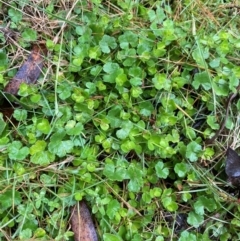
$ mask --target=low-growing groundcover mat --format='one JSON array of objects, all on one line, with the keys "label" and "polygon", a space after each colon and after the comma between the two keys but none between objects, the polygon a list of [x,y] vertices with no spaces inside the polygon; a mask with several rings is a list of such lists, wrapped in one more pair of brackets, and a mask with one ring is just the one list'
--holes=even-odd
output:
[{"label": "low-growing groundcover mat", "polygon": [[235,150],[239,146],[238,135],[238,113],[240,103],[236,98],[231,105],[224,132],[211,145],[205,142],[219,129],[226,110],[226,101],[231,93],[235,93],[239,83],[240,71],[239,51],[240,47],[239,22],[239,6],[237,1],[195,1],[191,0],[165,1],[141,1],[121,0],[115,1],[85,0],[14,0],[0,1],[0,82],[2,90],[15,75],[34,43],[45,43],[48,50],[42,73],[37,85],[31,86],[24,84],[20,85],[18,105],[14,105],[13,117],[9,121],[4,114],[0,119],[0,240],[73,240],[69,219],[71,207],[84,198],[95,217],[96,229],[100,240],[108,241],[175,240],[239,240],[240,212],[235,189],[229,187],[224,169],[225,160],[224,153],[229,145]]}]

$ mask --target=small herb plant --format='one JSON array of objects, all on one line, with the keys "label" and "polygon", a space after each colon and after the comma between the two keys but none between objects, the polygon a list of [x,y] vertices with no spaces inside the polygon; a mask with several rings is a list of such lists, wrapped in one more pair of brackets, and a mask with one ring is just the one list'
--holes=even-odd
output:
[{"label": "small herb plant", "polygon": [[[176,1],[131,1],[127,0],[111,1],[39,1],[38,5],[33,0],[17,1],[13,0],[8,3],[0,2],[2,21],[0,31],[0,84],[2,89],[15,74],[32,43],[42,41],[47,45],[48,53],[42,74],[36,86],[22,84],[18,93],[18,105],[14,107],[12,118],[7,120],[3,110],[0,119],[0,240],[73,240],[73,234],[69,229],[70,208],[79,200],[86,200],[96,220],[100,240],[108,241],[175,240],[239,240],[239,209],[225,182],[226,178],[220,153],[233,139],[238,143],[236,134],[237,122],[236,112],[239,108],[239,102],[232,104],[231,111],[226,123],[229,137],[224,136],[213,145],[207,147],[205,140],[211,137],[220,127],[221,118],[225,110],[224,102],[230,94],[235,92],[240,79],[239,56],[240,44],[237,19],[238,7],[228,1]],[[15,40],[9,32],[19,32]]]}]

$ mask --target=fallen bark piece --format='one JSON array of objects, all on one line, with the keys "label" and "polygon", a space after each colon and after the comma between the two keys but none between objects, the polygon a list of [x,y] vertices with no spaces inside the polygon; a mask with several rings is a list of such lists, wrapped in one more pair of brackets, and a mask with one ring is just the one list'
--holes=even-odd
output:
[{"label": "fallen bark piece", "polygon": [[91,215],[85,202],[81,201],[74,206],[71,213],[71,219],[70,219],[72,231],[74,232],[74,237],[75,241],[98,241],[97,233],[96,232],[92,219]]},{"label": "fallen bark piece", "polygon": [[229,147],[227,150],[226,154],[227,156],[225,168],[225,171],[228,177],[228,181],[230,181],[233,186],[239,187],[240,185],[240,158],[237,152],[236,152],[232,149]]},{"label": "fallen bark piece", "polygon": [[13,79],[8,83],[4,89],[4,91],[13,95],[17,95],[19,88],[21,83],[25,82],[27,84],[32,84],[36,83],[37,80],[41,73],[42,68],[43,66],[43,62],[44,60],[43,55],[46,55],[47,51],[46,46],[43,44],[38,44],[40,45],[35,44],[27,60],[20,68]]}]

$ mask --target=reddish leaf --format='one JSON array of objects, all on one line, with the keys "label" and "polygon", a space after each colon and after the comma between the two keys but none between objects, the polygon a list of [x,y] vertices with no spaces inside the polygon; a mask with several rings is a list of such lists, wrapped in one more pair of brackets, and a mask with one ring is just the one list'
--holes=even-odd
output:
[{"label": "reddish leaf", "polygon": [[4,91],[14,95],[16,95],[19,89],[21,83],[26,82],[24,83],[30,84],[34,84],[37,80],[41,72],[43,65],[44,57],[43,59],[42,55],[46,55],[47,50],[45,46],[46,45],[41,44],[39,45],[33,45],[33,48],[27,60],[20,68],[13,79],[7,84],[4,90]]},{"label": "reddish leaf", "polygon": [[71,219],[70,219],[72,230],[74,233],[74,237],[75,241],[98,241],[98,239],[96,231],[89,211],[87,206],[84,201],[81,201],[73,207],[71,214]]},{"label": "reddish leaf", "polygon": [[227,156],[225,170],[230,182],[235,186],[240,186],[240,159],[239,155],[235,151],[230,148],[228,148],[227,151]]}]

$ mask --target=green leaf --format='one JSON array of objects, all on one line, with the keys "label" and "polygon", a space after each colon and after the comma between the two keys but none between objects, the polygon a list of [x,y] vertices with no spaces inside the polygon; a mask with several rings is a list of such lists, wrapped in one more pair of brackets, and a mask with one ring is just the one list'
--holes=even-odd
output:
[{"label": "green leaf", "polygon": [[127,138],[128,137],[130,132],[133,127],[133,125],[131,121],[128,121],[124,122],[121,126],[122,128],[116,132],[116,136],[120,139],[122,139],[122,140]]},{"label": "green leaf", "polygon": [[86,30],[86,26],[78,26],[75,28],[75,32],[79,35],[83,35]]},{"label": "green leaf", "polygon": [[128,137],[130,130],[125,129],[121,129],[116,132],[116,136],[120,139],[126,139]]},{"label": "green leaf", "polygon": [[183,163],[177,163],[174,167],[175,174],[176,172],[178,176],[182,178],[185,177],[189,170],[189,168],[188,164],[181,162]]},{"label": "green leaf", "polygon": [[101,118],[100,125],[101,129],[105,131],[107,131],[109,128],[109,123],[107,119],[103,118],[102,120]]},{"label": "green leaf", "polygon": [[[159,35],[162,37],[162,41],[165,42],[166,45],[169,45],[172,41],[177,39],[177,35],[175,34],[175,30],[174,21],[170,19],[168,19],[163,22],[163,27],[160,31],[161,34]],[[156,31],[156,36],[158,36],[158,31]]]},{"label": "green leaf", "polygon": [[121,148],[123,152],[127,153],[132,150],[135,150],[136,149],[136,145],[135,142],[130,140],[126,139],[126,141],[125,141],[121,144]]},{"label": "green leaf", "polygon": [[149,101],[143,101],[145,102],[141,102],[139,105],[140,110],[140,114],[144,116],[149,117],[151,116],[154,110],[153,104]]},{"label": "green leaf", "polygon": [[151,9],[147,11],[148,17],[150,21],[150,22],[154,22],[158,24],[162,24],[163,21],[166,17],[164,9],[161,7],[157,6],[157,10],[155,11]]},{"label": "green leaf", "polygon": [[188,199],[189,201],[192,197],[192,195],[188,192],[184,192],[182,195],[182,199],[184,202],[188,202]]},{"label": "green leaf", "polygon": [[199,156],[200,156],[202,149],[201,145],[200,145],[194,141],[193,141],[187,145],[186,152],[186,157],[192,162],[193,162],[197,161]]},{"label": "green leaf", "polygon": [[212,88],[211,81],[209,74],[205,71],[203,71],[203,72],[195,74],[194,77],[194,81],[192,83],[193,87],[197,90],[200,86],[201,84],[202,86],[205,90],[210,90]]},{"label": "green leaf", "polygon": [[238,218],[234,218],[231,220],[231,224],[235,226],[236,227],[240,227],[240,222]]},{"label": "green leaf", "polygon": [[66,133],[64,130],[60,129],[59,128],[58,132],[56,132],[52,135],[50,139],[52,142],[56,142],[60,141],[65,137]]},{"label": "green leaf", "polygon": [[115,38],[108,35],[104,35],[100,42],[99,43],[101,49],[103,53],[110,53],[111,49],[115,49],[117,46],[117,44]]},{"label": "green leaf", "polygon": [[144,73],[142,68],[135,66],[130,68],[129,69],[128,75],[132,77],[137,77],[141,79],[145,77],[144,75],[146,74]]},{"label": "green leaf", "polygon": [[138,234],[134,234],[134,237],[130,240],[133,241],[143,241],[142,236],[141,234],[137,233]]},{"label": "green leaf", "polygon": [[107,163],[104,168],[103,173],[109,180],[116,181],[122,181],[127,178],[128,178],[127,169],[123,166],[119,166],[112,163]]},{"label": "green leaf", "polygon": [[134,86],[141,86],[142,84],[142,79],[140,78],[134,77],[136,78],[131,78],[130,81],[131,85]]},{"label": "green leaf", "polygon": [[189,232],[185,230],[181,233],[180,239],[179,237],[179,241],[189,241],[189,240],[193,241],[197,241],[196,235]]},{"label": "green leaf", "polygon": [[55,155],[51,153],[48,151],[44,151],[40,152],[37,152],[31,156],[30,161],[35,164],[43,166],[45,166],[49,164],[55,160]]},{"label": "green leaf", "polygon": [[154,42],[147,37],[146,38],[145,31],[143,34],[143,32],[139,34],[139,38],[141,39],[141,43],[140,41],[137,48],[137,53],[140,57],[143,62],[145,62],[145,61],[150,59],[151,55],[150,52],[151,52],[154,45]]},{"label": "green leaf", "polygon": [[210,212],[214,211],[217,207],[217,206],[214,199],[205,197],[206,196],[200,196],[194,204],[194,208],[196,213],[202,215],[204,214],[204,209],[206,209]]},{"label": "green leaf", "polygon": [[22,201],[22,199],[19,191],[15,190],[8,190],[4,192],[1,192],[0,195],[0,207],[1,213],[3,210],[7,210],[10,207],[16,206],[20,204]]},{"label": "green leaf", "polygon": [[119,211],[120,207],[120,203],[116,200],[112,200],[108,203],[107,208],[107,209],[106,213],[110,219],[113,219],[117,212]]},{"label": "green leaf", "polygon": [[27,111],[23,109],[15,109],[13,115],[14,118],[18,121],[25,121],[27,118]]},{"label": "green leaf", "polygon": [[97,88],[95,83],[87,82],[86,83],[86,87],[88,88],[88,92],[90,96],[92,94],[95,93]]},{"label": "green leaf", "polygon": [[132,87],[131,92],[131,96],[135,98],[138,98],[143,92],[142,88],[140,87]]},{"label": "green leaf", "polygon": [[136,164],[132,164],[134,163],[130,164],[128,169],[127,172],[129,176],[130,180],[127,186],[128,186],[128,190],[134,192],[138,192],[142,186],[143,184],[143,177],[142,179],[143,173],[139,166],[136,166]]},{"label": "green leaf", "polygon": [[31,86],[24,82],[23,81],[20,85],[20,87],[18,93],[19,95],[25,97],[30,95],[31,93],[32,95],[32,86]]},{"label": "green leaf", "polygon": [[154,85],[157,90],[161,90],[162,89],[166,90],[170,90],[171,84],[170,80],[167,78],[166,74],[160,73],[162,74],[157,73],[152,80]]},{"label": "green leaf", "polygon": [[37,39],[37,32],[34,30],[30,28],[27,28],[23,31],[22,36],[25,41],[36,41]]},{"label": "green leaf", "polygon": [[8,10],[8,13],[12,21],[16,23],[20,22],[22,19],[22,12],[20,10],[11,8]]},{"label": "green leaf", "polygon": [[120,43],[120,47],[123,49],[127,49],[131,46],[132,47],[137,47],[138,41],[138,35],[134,33],[131,31],[125,31],[123,35],[120,35],[118,39]]},{"label": "green leaf", "polygon": [[173,212],[177,211],[178,208],[178,204],[169,197],[164,198],[162,199],[163,205],[168,211]]},{"label": "green leaf", "polygon": [[50,144],[49,142],[48,148],[51,153],[56,155],[60,157],[64,157],[66,154],[71,152],[73,147],[74,146],[72,141],[68,140],[64,141],[56,141],[51,139]]},{"label": "green leaf", "polygon": [[220,58],[215,58],[217,59],[212,59],[214,60],[210,61],[209,65],[211,66],[209,67],[215,68],[219,67],[220,63]]},{"label": "green leaf", "polygon": [[121,239],[122,238],[117,235],[112,234],[108,233],[104,233],[103,236],[103,240],[106,241],[124,241]]},{"label": "green leaf", "polygon": [[197,228],[204,222],[204,218],[203,216],[192,211],[192,212],[189,213],[188,216],[187,220],[188,224],[189,224],[194,227]]},{"label": "green leaf", "polygon": [[136,61],[136,58],[135,57],[137,53],[136,54],[136,49],[126,49],[122,51],[119,51],[117,56],[120,61],[123,61],[123,65],[126,66],[133,66]]},{"label": "green leaf", "polygon": [[122,119],[120,118],[120,114],[122,110],[122,106],[120,105],[116,105],[114,106],[109,110],[107,115],[106,117],[108,120],[110,124],[111,128],[118,128],[120,127],[122,123]]},{"label": "green leaf", "polygon": [[164,237],[162,236],[157,236],[155,241],[164,241]]},{"label": "green leaf", "polygon": [[80,135],[82,132],[84,128],[82,124],[83,123],[78,122],[77,124],[76,121],[72,120],[69,120],[66,125],[65,127],[66,131],[67,134],[70,135]]},{"label": "green leaf", "polygon": [[233,47],[232,43],[228,43],[230,42],[227,40],[222,41],[220,44],[218,44],[216,49],[219,55],[222,56],[227,56],[225,55],[231,52]]},{"label": "green leaf", "polygon": [[199,65],[202,67],[206,66],[205,65],[205,58],[206,60],[209,56],[209,52],[208,48],[203,49],[202,47],[197,47],[192,53],[192,55],[194,59],[197,63]]},{"label": "green leaf", "polygon": [[62,83],[58,86],[57,91],[58,95],[59,93],[59,97],[61,100],[65,100],[70,97],[72,93],[71,90],[71,85],[70,87],[69,83],[63,82],[65,83]]},{"label": "green leaf", "polygon": [[119,70],[119,65],[116,63],[111,62],[107,62],[107,63],[103,65],[103,68],[104,72],[108,73],[109,74],[117,73],[118,68]]},{"label": "green leaf", "polygon": [[4,147],[5,148],[7,143],[9,142],[9,137],[8,139],[5,135],[4,137],[0,138],[0,147],[3,148]]},{"label": "green leaf", "polygon": [[83,46],[85,45],[85,49],[89,48],[86,46],[89,46],[89,44],[92,40],[93,38],[92,34],[92,30],[88,27],[86,26],[85,30],[84,28],[84,32],[78,39],[78,43]]},{"label": "green leaf", "polygon": [[[154,57],[158,58],[164,56],[166,53],[166,43],[160,42],[158,42],[156,46],[153,50],[153,53]],[[155,66],[154,64],[153,67]]]},{"label": "green leaf", "polygon": [[48,120],[46,119],[39,119],[37,122],[37,129],[43,133],[45,134],[49,134],[50,130],[51,130],[51,126]]},{"label": "green leaf", "polygon": [[169,173],[169,169],[165,167],[164,168],[164,163],[161,161],[159,161],[155,166],[156,173],[159,178],[167,179],[166,178],[168,177]]},{"label": "green leaf", "polygon": [[173,79],[174,87],[178,89],[182,88],[183,86],[189,82],[188,79],[181,77],[176,77],[174,78]]},{"label": "green leaf", "polygon": [[91,75],[96,76],[98,76],[102,69],[102,66],[98,65],[96,65],[92,67],[90,71]]},{"label": "green leaf", "polygon": [[127,80],[127,75],[122,72],[124,71],[122,71],[117,75],[116,80],[116,84],[119,86],[123,86],[124,84]]},{"label": "green leaf", "polygon": [[150,204],[152,199],[150,193],[146,192],[145,191],[142,195],[142,200],[146,203]]},{"label": "green leaf", "polygon": [[81,66],[83,61],[83,57],[82,56],[80,57],[74,58],[72,62],[74,66],[80,67]]},{"label": "green leaf", "polygon": [[154,188],[150,190],[150,194],[152,198],[156,197],[160,197],[162,193],[162,189],[157,187],[154,187]]},{"label": "green leaf", "polygon": [[104,81],[110,83],[114,83],[116,82],[116,78],[122,73],[122,70],[117,63],[109,62],[107,62],[103,67],[104,72],[108,73],[103,77]]},{"label": "green leaf", "polygon": [[3,49],[0,49],[0,68],[2,66],[6,66],[8,62],[8,59],[7,55]]},{"label": "green leaf", "polygon": [[216,121],[216,117],[214,116],[208,115],[207,118],[207,122],[210,127],[214,130],[218,130],[220,126],[219,125]]},{"label": "green leaf", "polygon": [[87,51],[88,45],[84,45],[84,43],[82,46],[80,45],[75,46],[74,48],[74,52],[76,57],[82,57],[86,56],[87,52],[86,49]]},{"label": "green leaf", "polygon": [[230,90],[235,91],[235,90],[237,87],[238,85],[239,87],[239,78],[236,78],[238,77],[234,74],[232,74],[229,78],[229,86]]},{"label": "green leaf", "polygon": [[9,152],[8,154],[10,159],[15,160],[20,160],[20,161],[25,159],[28,156],[29,152],[29,148],[27,147],[22,147],[22,143],[19,141],[13,141],[8,147],[8,152]]},{"label": "green leaf", "polygon": [[101,55],[101,51],[99,47],[100,46],[94,46],[96,47],[91,47],[89,50],[89,57],[92,59],[98,59]]},{"label": "green leaf", "polygon": [[161,199],[161,200],[163,204],[163,205],[167,210],[172,212],[177,210],[178,208],[178,206],[176,202],[175,203],[176,196],[175,198],[175,194],[172,193],[172,189],[170,188],[166,189],[164,189]]},{"label": "green leaf", "polygon": [[35,103],[39,103],[41,99],[41,95],[39,94],[33,94],[32,96],[31,94],[30,100],[31,98],[31,102]]},{"label": "green leaf", "polygon": [[[212,88],[215,94],[219,96],[228,96],[229,94],[229,87],[231,87],[229,83],[222,79],[218,80],[218,83],[214,82],[212,84]],[[235,92],[235,87],[234,90]]]},{"label": "green leaf", "polygon": [[55,45],[53,41],[54,40],[48,39],[47,38],[46,45],[48,50],[53,50]]},{"label": "green leaf", "polygon": [[198,202],[194,203],[194,209],[197,214],[202,215],[204,214],[204,206],[202,204],[204,203],[200,202],[202,201],[198,199]]},{"label": "green leaf", "polygon": [[32,236],[32,230],[30,228],[26,228],[28,229],[21,230],[19,236],[20,240],[29,240]]},{"label": "green leaf", "polygon": [[37,228],[34,233],[34,237],[38,238],[43,237],[45,237],[43,236],[47,233],[46,232],[43,228]]},{"label": "green leaf", "polygon": [[30,147],[30,154],[33,155],[36,153],[44,151],[47,145],[47,143],[43,140],[37,140],[37,142],[33,145]]}]

